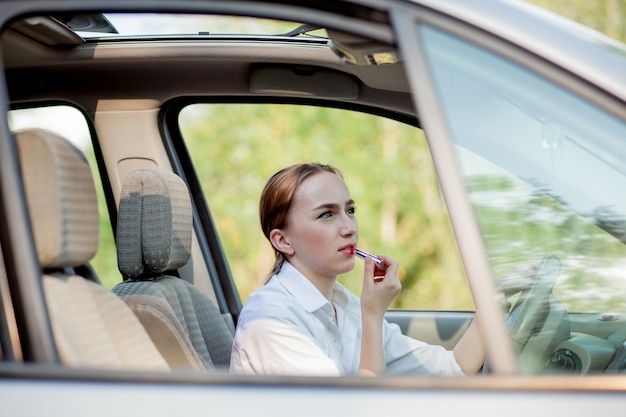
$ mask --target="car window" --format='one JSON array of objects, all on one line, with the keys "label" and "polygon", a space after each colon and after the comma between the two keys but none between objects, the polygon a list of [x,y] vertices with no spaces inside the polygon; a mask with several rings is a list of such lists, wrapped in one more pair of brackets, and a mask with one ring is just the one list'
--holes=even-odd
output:
[{"label": "car window", "polygon": [[49,106],[18,109],[9,111],[8,118],[10,127],[12,131],[30,128],[40,128],[50,130],[65,137],[81,149],[87,157],[94,176],[96,189],[98,194],[98,201],[100,221],[100,231],[98,251],[90,263],[103,286],[110,289],[122,279],[117,268],[117,257],[114,238],[107,207],[103,192],[102,183],[98,180],[100,176],[98,172],[88,124],[83,114],[76,108],[72,106],[59,104]]},{"label": "car window", "polygon": [[[612,338],[625,325],[626,299],[626,194],[622,191],[626,185],[626,148],[622,145],[626,134],[626,123],[560,87],[505,59],[431,27],[422,27],[421,31],[434,80],[484,241],[495,278],[508,295],[532,295],[532,281],[515,272],[538,266],[549,255],[558,267],[549,276],[554,289],[529,325],[535,337],[544,336],[544,345],[535,356],[543,362],[522,367],[522,371],[531,372],[564,370],[553,364],[562,359],[557,352],[579,334],[596,343],[622,343],[622,338]],[[580,367],[582,352],[593,342],[574,344],[574,359],[567,366]],[[509,325],[520,310],[515,310],[523,301],[513,299]],[[607,363],[600,363],[588,372],[603,370]],[[556,310],[571,314],[554,316]]]},{"label": "car window", "polygon": [[[180,114],[179,123],[218,229],[233,276],[244,302],[252,291],[264,284],[273,263],[273,251],[263,235],[259,224],[258,203],[263,186],[272,174],[285,166],[299,162],[319,162],[334,165],[343,172],[356,204],[360,230],[359,245],[368,252],[389,254],[400,261],[403,291],[391,307],[407,309],[438,309],[473,310],[473,305],[450,229],[446,211],[437,185],[432,162],[423,133],[420,129],[389,119],[359,112],[325,107],[279,104],[234,104],[200,103],[185,107]],[[358,263],[356,269],[339,280],[356,294],[361,294],[362,264]]]}]

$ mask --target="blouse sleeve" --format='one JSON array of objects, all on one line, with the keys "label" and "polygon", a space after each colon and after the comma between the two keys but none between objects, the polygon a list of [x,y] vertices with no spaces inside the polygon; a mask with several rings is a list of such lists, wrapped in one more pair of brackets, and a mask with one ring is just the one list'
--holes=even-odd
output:
[{"label": "blouse sleeve", "polygon": [[465,376],[456,360],[453,352],[438,345],[431,345],[404,335],[396,324],[389,323],[385,321],[383,334],[384,340],[385,358],[387,365],[387,373],[392,374],[416,374],[438,376]]},{"label": "blouse sleeve", "polygon": [[328,357],[316,343],[294,326],[276,319],[268,318],[247,321],[236,331],[231,358],[231,371],[236,373],[249,374],[282,375],[333,376],[339,376],[341,372],[336,363]]}]

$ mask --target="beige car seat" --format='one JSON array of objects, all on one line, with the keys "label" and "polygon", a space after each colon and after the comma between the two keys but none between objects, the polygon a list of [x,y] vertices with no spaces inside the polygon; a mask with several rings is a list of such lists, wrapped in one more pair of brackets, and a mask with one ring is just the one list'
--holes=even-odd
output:
[{"label": "beige car seat", "polygon": [[90,168],[84,154],[68,141],[54,133],[39,129],[20,130],[15,134],[26,195],[39,262],[43,272],[43,287],[54,338],[61,362],[66,366],[168,371],[170,368],[131,309],[118,297],[92,280],[76,275],[75,268],[87,265],[96,252],[98,247],[99,219],[96,193]]}]

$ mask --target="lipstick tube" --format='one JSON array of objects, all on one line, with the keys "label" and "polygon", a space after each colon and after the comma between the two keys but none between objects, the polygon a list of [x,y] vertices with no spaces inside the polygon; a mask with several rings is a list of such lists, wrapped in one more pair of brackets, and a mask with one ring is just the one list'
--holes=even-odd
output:
[{"label": "lipstick tube", "polygon": [[352,248],[352,253],[356,256],[362,259],[371,258],[375,262],[378,267],[382,267],[383,265],[383,260],[371,254],[361,250],[355,247]]}]

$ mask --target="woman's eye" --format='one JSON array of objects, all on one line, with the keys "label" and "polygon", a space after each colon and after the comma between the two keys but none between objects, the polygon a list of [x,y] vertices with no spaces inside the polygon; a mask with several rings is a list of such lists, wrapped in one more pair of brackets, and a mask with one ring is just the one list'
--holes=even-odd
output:
[{"label": "woman's eye", "polygon": [[332,213],[329,209],[328,211],[326,211],[320,214],[319,218],[328,218],[332,216]]},{"label": "woman's eye", "polygon": [[355,214],[356,210],[356,208],[354,207],[348,207],[346,211],[347,213],[352,215]]}]

